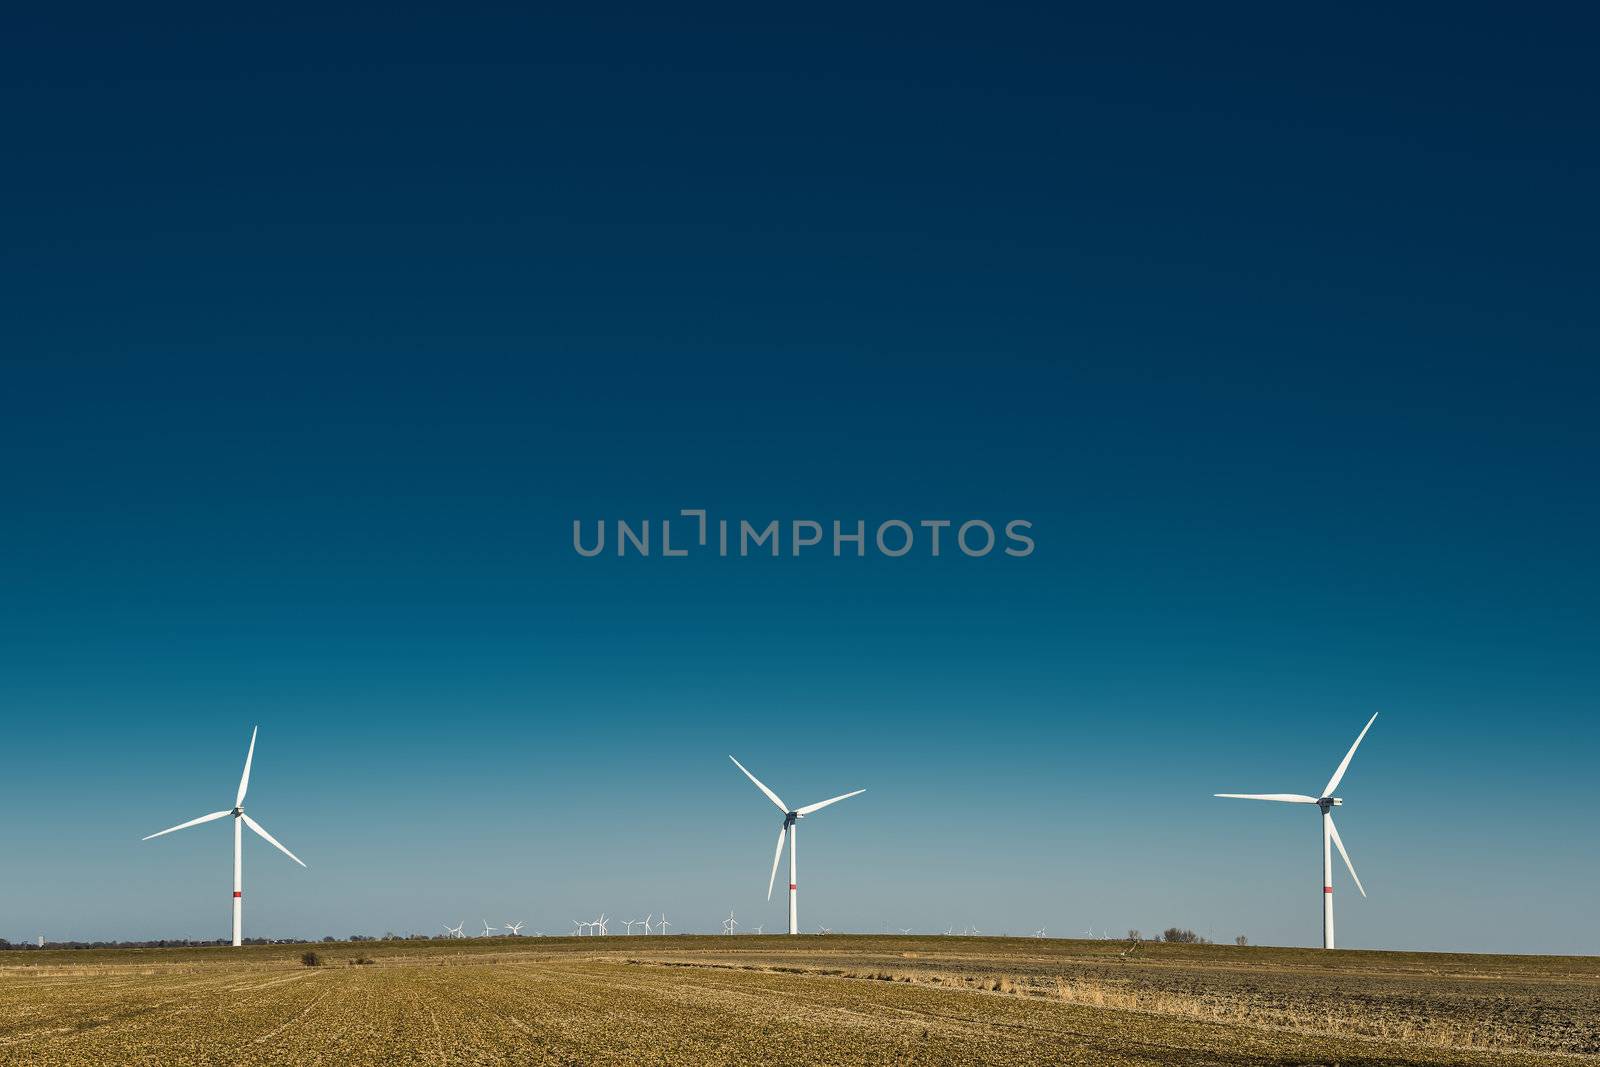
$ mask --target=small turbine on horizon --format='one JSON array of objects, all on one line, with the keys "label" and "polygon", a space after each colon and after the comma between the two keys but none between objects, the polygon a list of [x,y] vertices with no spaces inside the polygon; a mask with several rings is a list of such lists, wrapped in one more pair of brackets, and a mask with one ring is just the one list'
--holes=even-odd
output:
[{"label": "small turbine on horizon", "polygon": [[785,814],[777,840],[769,883],[768,897],[770,901],[775,881],[775,877],[782,855],[786,834],[788,839],[790,876],[788,883],[788,898],[789,908],[788,933],[796,936],[799,932],[797,913],[797,871],[796,848],[797,822],[807,815],[838,802],[863,793],[866,789],[860,789],[819,802],[790,810],[780,797],[752,774],[730,754],[730,758],[753,784]]},{"label": "small turbine on horizon", "polygon": [[1335,949],[1331,852],[1330,843],[1337,849],[1362,896],[1366,895],[1336,828],[1331,813],[1331,808],[1342,805],[1342,799],[1333,795],[1344,775],[1356,750],[1378,715],[1375,713],[1360,733],[1318,797],[1294,794],[1214,794],[1218,797],[1316,805],[1320,809],[1322,829],[1323,905],[1323,948]]},{"label": "small turbine on horizon", "polygon": [[248,788],[258,727],[254,726],[234,806],[230,809],[216,812],[187,821],[143,838],[149,840],[189,827],[229,817],[233,817],[234,825],[232,916],[232,945],[239,948],[242,943],[242,826],[246,825],[255,833],[304,868],[306,864],[279,842],[258,823],[244,812],[244,802]]}]

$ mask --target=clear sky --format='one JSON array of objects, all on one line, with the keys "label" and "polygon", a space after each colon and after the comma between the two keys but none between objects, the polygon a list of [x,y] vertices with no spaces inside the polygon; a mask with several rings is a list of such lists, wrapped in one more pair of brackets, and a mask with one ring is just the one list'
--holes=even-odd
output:
[{"label": "clear sky", "polygon": [[[867,793],[806,820],[800,853],[803,927],[1095,931],[1179,926],[1282,945],[1319,942],[1319,838],[1313,810],[1211,799],[1215,791],[1317,792],[1370,713],[1382,711],[1341,788],[1340,826],[1370,898],[1336,872],[1341,946],[1600,953],[1591,795],[1600,740],[1596,245],[1595,26],[1554,14],[1153,11],[1122,20],[918,9],[551,20],[526,14],[114,14],[8,28],[0,77],[7,117],[0,408],[1,936],[63,938],[225,936],[230,870],[224,823],[141,844],[140,836],[230,802],[251,725],[262,724],[249,809],[311,867],[246,843],[248,936],[434,931],[466,919],[565,932],[574,918],[666,911],[680,930],[712,929],[732,905],[747,926],[781,927],[784,905],[763,898],[778,815],[726,760],[732,752],[796,805],[865,786]],[[579,558],[572,520],[667,518],[694,506],[731,519],[1032,521],[1031,557]]]}]

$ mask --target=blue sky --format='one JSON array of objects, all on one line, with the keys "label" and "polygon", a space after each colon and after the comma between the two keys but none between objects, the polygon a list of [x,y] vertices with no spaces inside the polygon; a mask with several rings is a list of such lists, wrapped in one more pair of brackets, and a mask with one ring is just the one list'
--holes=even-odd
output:
[{"label": "blue sky", "polygon": [[[0,68],[11,124],[0,433],[0,713],[7,729],[0,936],[223,936],[227,925],[228,831],[211,825],[143,844],[140,836],[228,803],[252,723],[262,724],[250,810],[311,866],[302,871],[257,841],[246,853],[246,933],[265,936],[423,930],[484,918],[558,932],[589,913],[667,912],[682,931],[783,920],[763,892],[777,815],[726,760],[731,751],[795,804],[866,786],[868,793],[806,821],[801,860],[803,927],[1084,931],[1173,925],[1282,945],[1319,941],[1317,820],[1303,810],[1211,800],[1213,791],[1317,791],[1371,711],[1383,712],[1346,779],[1340,827],[1371,898],[1336,873],[1343,946],[1600,952],[1589,894],[1600,870],[1583,812],[1599,746],[1595,541],[1594,75],[1577,46],[1593,26],[1482,17],[1318,23],[1172,12],[1134,24],[1067,16],[917,14],[571,21],[507,15],[280,18],[23,25]],[[736,520],[1029,519],[1038,548],[1029,558],[578,558],[571,521],[661,519],[690,506]]]}]

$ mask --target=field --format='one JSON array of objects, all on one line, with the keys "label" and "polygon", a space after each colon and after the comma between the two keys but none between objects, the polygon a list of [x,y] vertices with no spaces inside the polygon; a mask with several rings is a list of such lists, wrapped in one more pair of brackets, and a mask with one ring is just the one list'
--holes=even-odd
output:
[{"label": "field", "polygon": [[[1475,956],[1164,945],[1020,939],[849,936],[613,937],[601,939],[510,939],[313,946],[7,953],[0,956],[0,1063],[153,1065],[558,1064],[615,1063],[679,1064],[1575,1064],[1600,1058],[1600,961],[1592,958]],[[324,964],[307,968],[299,957],[311,947]]]}]

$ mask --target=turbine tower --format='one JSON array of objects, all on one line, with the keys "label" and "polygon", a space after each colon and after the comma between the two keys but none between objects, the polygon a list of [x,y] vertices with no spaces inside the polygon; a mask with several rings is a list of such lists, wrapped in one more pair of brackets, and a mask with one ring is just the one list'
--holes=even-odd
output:
[{"label": "turbine tower", "polygon": [[231,816],[233,820],[233,840],[232,945],[238,948],[242,943],[242,827],[247,825],[251,830],[304,868],[306,864],[279,842],[258,823],[245,813],[243,807],[248,787],[258,727],[254,727],[234,805],[231,809],[216,812],[190,820],[143,838],[148,840],[186,828]]},{"label": "turbine tower", "polygon": [[1337,849],[1362,896],[1366,895],[1336,828],[1331,813],[1332,807],[1342,806],[1342,799],[1333,795],[1347,769],[1356,750],[1377,717],[1376,712],[1362,730],[1318,797],[1295,794],[1214,794],[1218,797],[1316,805],[1321,813],[1322,888],[1323,906],[1323,948],[1335,949],[1331,852],[1330,844]]},{"label": "turbine tower", "polygon": [[786,834],[789,846],[788,919],[788,933],[795,936],[799,933],[797,913],[797,868],[796,849],[797,821],[816,811],[864,792],[864,788],[795,809],[790,809],[777,795],[730,755],[730,759],[785,816],[777,840],[769,882],[768,899],[770,900],[777,870],[782,856]]}]

